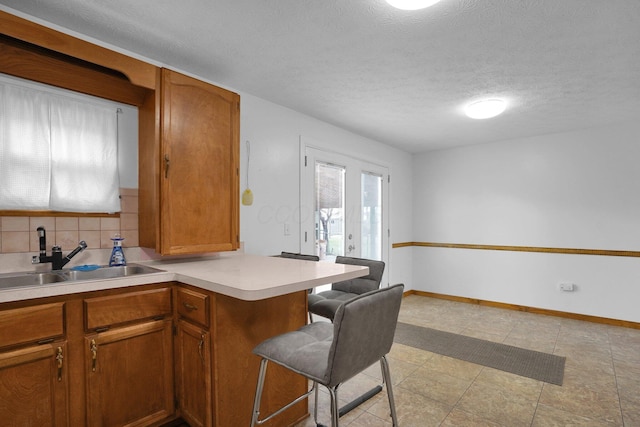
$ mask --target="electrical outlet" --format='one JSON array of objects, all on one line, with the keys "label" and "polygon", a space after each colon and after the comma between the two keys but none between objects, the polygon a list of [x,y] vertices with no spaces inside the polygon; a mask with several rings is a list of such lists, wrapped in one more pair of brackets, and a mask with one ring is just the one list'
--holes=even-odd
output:
[{"label": "electrical outlet", "polygon": [[559,284],[559,288],[561,291],[568,292],[573,292],[575,289],[575,285],[572,283],[561,283]]}]

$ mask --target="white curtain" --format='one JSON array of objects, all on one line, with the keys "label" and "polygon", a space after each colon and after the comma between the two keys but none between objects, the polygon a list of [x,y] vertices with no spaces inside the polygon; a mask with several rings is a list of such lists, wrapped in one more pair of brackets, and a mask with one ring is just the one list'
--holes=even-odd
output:
[{"label": "white curtain", "polygon": [[53,98],[51,104],[51,210],[72,210],[82,212],[120,212],[119,191],[119,180],[117,164],[117,117],[114,109],[109,109],[64,98]]},{"label": "white curtain", "polygon": [[37,210],[48,209],[49,199],[50,175],[49,149],[50,145],[48,119],[48,102],[47,95],[30,90],[9,85],[0,85],[0,96],[2,101],[0,107],[0,208],[14,210]]},{"label": "white curtain", "polygon": [[102,106],[95,103],[0,81],[0,209],[19,210],[51,210],[73,212],[120,212],[119,187],[119,177],[117,163],[117,117],[116,108],[112,106]]}]

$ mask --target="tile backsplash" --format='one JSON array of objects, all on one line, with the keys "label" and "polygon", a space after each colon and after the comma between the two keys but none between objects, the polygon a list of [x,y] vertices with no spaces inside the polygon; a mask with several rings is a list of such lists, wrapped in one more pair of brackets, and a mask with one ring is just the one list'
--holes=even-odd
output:
[{"label": "tile backsplash", "polygon": [[81,217],[73,216],[57,217],[36,216],[32,217],[0,216],[0,254],[7,254],[39,251],[39,241],[36,229],[40,226],[44,226],[47,233],[47,252],[55,245],[61,246],[64,253],[74,249],[80,240],[85,240],[89,249],[110,249],[114,243],[110,240],[116,232],[126,239],[122,242],[124,247],[135,247],[139,246],[138,227],[138,189],[123,189],[119,191],[121,195],[121,210],[120,217]]}]

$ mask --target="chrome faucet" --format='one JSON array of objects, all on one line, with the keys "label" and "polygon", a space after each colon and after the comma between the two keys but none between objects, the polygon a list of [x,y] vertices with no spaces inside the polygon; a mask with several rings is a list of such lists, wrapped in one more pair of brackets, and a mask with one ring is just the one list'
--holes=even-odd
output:
[{"label": "chrome faucet", "polygon": [[46,248],[46,232],[45,227],[41,226],[37,228],[39,239],[39,248],[40,252],[39,256],[32,256],[32,264],[45,263],[52,263],[52,270],[60,270],[76,255],[85,249],[88,246],[84,240],[80,241],[78,246],[63,259],[61,247],[57,245],[53,246],[51,255],[47,257]]}]

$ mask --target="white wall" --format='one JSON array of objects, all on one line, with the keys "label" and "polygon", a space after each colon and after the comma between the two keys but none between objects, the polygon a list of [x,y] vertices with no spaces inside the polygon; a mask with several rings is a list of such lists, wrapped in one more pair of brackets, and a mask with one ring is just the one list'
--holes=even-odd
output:
[{"label": "white wall", "polygon": [[[246,141],[250,140],[249,184],[254,196],[253,206],[241,206],[241,240],[247,253],[271,255],[286,251],[298,252],[300,248],[300,232],[298,210],[300,205],[299,194],[300,139],[313,141],[314,145],[320,144],[322,148],[362,158],[389,167],[391,175],[390,194],[390,218],[391,242],[411,241],[412,223],[411,215],[412,163],[411,155],[386,145],[354,134],[310,117],[250,95],[241,92],[241,193],[246,187]],[[390,283],[404,283],[408,290],[411,285],[411,250],[392,249],[388,269]],[[291,223],[290,235],[284,236],[284,222]]]},{"label": "white wall", "polygon": [[[640,245],[640,123],[626,123],[606,127],[426,153],[414,156],[414,241],[621,250],[638,251]],[[413,248],[414,289],[467,297],[639,322],[637,303],[640,299],[640,262],[638,258],[430,248]],[[574,282],[578,289],[571,294],[558,291],[559,282]]]}]

